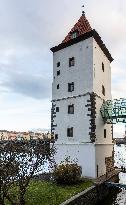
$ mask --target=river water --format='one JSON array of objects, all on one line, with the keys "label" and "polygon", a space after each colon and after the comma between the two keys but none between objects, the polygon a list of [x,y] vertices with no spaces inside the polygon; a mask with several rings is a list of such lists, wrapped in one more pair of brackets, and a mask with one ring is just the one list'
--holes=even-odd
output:
[{"label": "river water", "polygon": [[[112,195],[111,193],[106,199],[103,200],[105,201],[100,202],[100,205],[126,205],[126,190],[124,189],[120,189],[120,191],[114,191]],[[122,166],[126,168],[126,145],[122,145],[118,146],[116,145],[114,146],[115,156],[115,161],[114,165],[119,168],[121,168],[121,166]],[[126,184],[126,173],[120,173],[119,176],[119,182],[125,184]]]}]

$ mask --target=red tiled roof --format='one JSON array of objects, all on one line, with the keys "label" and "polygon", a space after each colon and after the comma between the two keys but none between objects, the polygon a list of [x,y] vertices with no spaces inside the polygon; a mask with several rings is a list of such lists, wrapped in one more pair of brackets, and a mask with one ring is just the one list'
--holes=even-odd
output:
[{"label": "red tiled roof", "polygon": [[91,26],[90,25],[90,24],[86,18],[84,14],[83,14],[78,21],[71,30],[62,42],[63,43],[65,43],[72,39],[72,35],[71,34],[75,31],[79,32],[78,33],[78,36],[80,36],[92,30]]},{"label": "red tiled roof", "polygon": [[[101,49],[104,53],[110,62],[114,61],[113,60],[113,59],[109,51],[105,45],[101,38],[95,29],[92,29],[89,23],[84,14],[82,14],[82,15],[78,21],[71,30],[62,42],[62,43],[57,46],[53,47],[50,49],[52,52],[56,52],[67,47],[75,44],[79,42],[87,39],[91,37],[93,37],[96,41]],[[72,34],[74,31],[78,34],[76,38],[72,38]]]}]

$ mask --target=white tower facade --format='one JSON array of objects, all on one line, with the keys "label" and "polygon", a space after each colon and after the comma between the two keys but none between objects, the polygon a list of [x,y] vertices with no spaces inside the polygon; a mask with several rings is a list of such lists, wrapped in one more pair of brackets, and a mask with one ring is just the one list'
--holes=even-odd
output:
[{"label": "white tower facade", "polygon": [[112,126],[108,124],[104,124],[103,120],[101,116],[100,109],[104,101],[111,99],[111,69],[110,64],[113,60],[111,55],[98,34],[90,25],[84,14],[79,18],[79,20],[68,34],[61,44],[50,49],[53,53],[53,72],[52,95],[52,99],[51,128],[56,140],[56,149],[57,147],[56,161],[58,164],[68,156],[72,159],[77,159],[79,164],[82,168],[82,175],[89,177],[96,178],[107,173],[113,169],[113,154],[112,131]]}]

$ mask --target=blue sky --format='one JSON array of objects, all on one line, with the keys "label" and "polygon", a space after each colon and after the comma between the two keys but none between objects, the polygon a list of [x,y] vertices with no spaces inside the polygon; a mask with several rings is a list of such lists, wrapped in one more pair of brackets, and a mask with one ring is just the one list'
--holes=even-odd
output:
[{"label": "blue sky", "polygon": [[[15,0],[0,0],[0,74],[0,114],[0,129],[17,130],[28,130],[32,128],[50,128],[51,91],[52,75],[52,54],[50,50],[50,47],[54,46],[61,42],[69,31],[79,18],[81,14],[81,5],[85,4],[85,9],[86,15],[92,27],[97,30],[115,60],[111,65],[112,67],[112,90],[113,98],[126,97],[126,91],[125,81],[126,73],[126,60],[125,56],[126,50],[126,0],[88,0],[87,2],[82,0],[54,0],[52,1],[48,0],[44,1],[40,0],[23,0],[19,1]],[[121,133],[122,128],[116,129]]]}]

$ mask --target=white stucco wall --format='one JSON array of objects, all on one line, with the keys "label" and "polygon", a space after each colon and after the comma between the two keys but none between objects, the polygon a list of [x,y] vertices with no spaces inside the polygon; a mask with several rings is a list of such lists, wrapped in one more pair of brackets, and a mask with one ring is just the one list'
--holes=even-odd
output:
[{"label": "white stucco wall", "polygon": [[[56,113],[56,117],[53,119],[56,126],[53,133],[58,134],[58,139],[56,143],[57,151],[56,158],[56,162],[60,164],[60,161],[64,160],[65,156],[71,156],[71,158],[78,158],[78,162],[82,167],[83,172],[83,176],[92,177],[94,178],[97,177],[97,164],[99,169],[99,176],[103,175],[106,171],[105,162],[105,157],[112,156],[112,148],[113,150],[112,140],[111,125],[105,125],[103,121],[101,116],[100,109],[104,100],[111,99],[111,70],[109,61],[101,49],[93,38],[90,38],[63,49],[54,53],[53,56],[53,73],[52,96],[52,100],[55,100],[56,107],[59,107],[59,112]],[[90,97],[88,94],[85,96],[77,97],[79,95],[85,94],[88,92],[92,92],[96,93],[100,97],[96,97],[96,117],[95,121],[96,127],[96,140],[95,144],[90,143],[90,138],[89,134],[91,125],[90,124],[90,117],[86,115],[90,113],[85,105],[91,103],[86,101],[90,99]],[[67,137],[67,128],[71,128],[69,127],[73,127],[73,138]],[[69,58],[75,57],[75,66],[69,68]],[[70,82],[74,82],[74,92],[68,92],[68,83],[72,83]],[[68,105],[74,104],[74,114],[68,114]],[[102,93],[102,84],[105,88],[105,97]],[[104,138],[104,129],[106,129],[107,138]],[[102,62],[104,63],[104,67],[105,71],[102,71]],[[57,76],[57,71],[60,70],[60,74],[61,75]],[[57,67],[57,62],[60,62],[60,67]],[[56,101],[58,99],[63,99],[61,98],[65,98],[66,99]],[[59,89],[57,89],[57,84],[59,84]],[[73,98],[74,95],[76,98]]]},{"label": "white stucco wall", "polygon": [[[104,124],[100,111],[100,109],[103,103],[103,99],[106,100],[110,100],[111,98],[111,71],[110,62],[97,43],[93,38],[93,73],[94,71],[93,78],[93,90],[97,95],[101,97],[101,99],[97,97],[96,98],[96,143],[103,143],[107,144],[112,143],[112,132],[111,125],[105,124]],[[102,84],[105,88],[105,97],[102,93]],[[104,129],[106,129],[106,133],[107,135],[105,139],[104,137]],[[104,71],[103,73],[102,66],[102,61],[104,65]]]},{"label": "white stucco wall", "polygon": [[[77,95],[92,91],[93,83],[93,72],[92,68],[93,62],[93,48],[92,46],[93,42],[93,38],[89,38],[84,41],[79,42],[73,45],[56,52],[53,55],[53,74],[52,95],[52,99],[60,99],[65,97]],[[69,58],[72,58],[70,57],[75,57],[75,66],[71,67],[69,67]],[[68,83],[72,83],[70,82],[74,82],[74,91],[72,92],[68,92]],[[60,70],[60,74],[58,77],[57,74],[57,70]],[[60,62],[60,67],[57,67],[57,62]],[[59,88],[57,91],[57,84],[59,84]]]},{"label": "white stucco wall", "polygon": [[[111,126],[113,125],[110,124],[104,124],[104,122],[101,115],[100,110],[101,107],[103,103],[103,100],[97,97],[96,98],[96,117],[95,121],[96,125],[96,143],[111,144],[112,142],[112,130]],[[104,129],[106,129],[106,138],[104,138]]]},{"label": "white stucco wall", "polygon": [[105,159],[107,157],[111,157],[112,155],[113,148],[113,144],[96,144],[95,147],[95,152],[96,160],[95,158],[96,168],[96,173],[97,171],[97,164],[98,166],[98,172],[99,176],[101,176],[105,174],[106,174],[106,170]]},{"label": "white stucco wall", "polygon": [[[93,91],[102,98],[106,100],[110,100],[111,98],[111,71],[110,62],[97,43],[93,38]],[[102,93],[102,84],[105,88],[105,97]],[[102,61],[104,64],[104,73],[102,70]]]},{"label": "white stucco wall", "polygon": [[96,177],[95,162],[95,146],[92,144],[86,143],[88,144],[74,144],[70,143],[72,144],[56,144],[57,152],[55,158],[57,164],[59,164],[62,160],[63,162],[65,158],[70,156],[70,159],[73,160],[75,160],[74,159],[78,161],[77,163],[82,167],[82,176],[90,177],[94,178]]},{"label": "white stucco wall", "polygon": [[88,177],[97,178],[97,164],[98,166],[98,177],[103,175],[107,173],[106,172],[105,158],[108,157],[112,156],[113,146],[113,144],[99,144],[83,143],[79,144],[71,143],[67,144],[69,143],[64,144],[56,143],[55,146],[57,151],[55,156],[56,164],[60,164],[65,158],[70,156],[71,161],[72,160],[76,160],[79,166],[80,165],[82,168],[82,176]]},{"label": "white stucco wall", "polygon": [[[86,115],[90,112],[88,112],[88,108],[84,106],[87,104],[87,100],[91,97],[88,95],[87,95],[85,96],[63,100],[55,102],[57,108],[58,106],[59,108],[59,112],[56,113],[56,118],[54,118],[54,124],[57,124],[57,126],[55,129],[54,133],[57,134],[58,134],[58,142],[64,143],[69,142],[80,142],[78,143],[85,142],[90,142],[89,131],[90,123],[89,121],[90,117]],[[73,137],[67,137],[67,128],[70,128],[68,127],[73,127]],[[68,114],[68,105],[72,105],[70,104],[74,104],[74,114]]]}]

